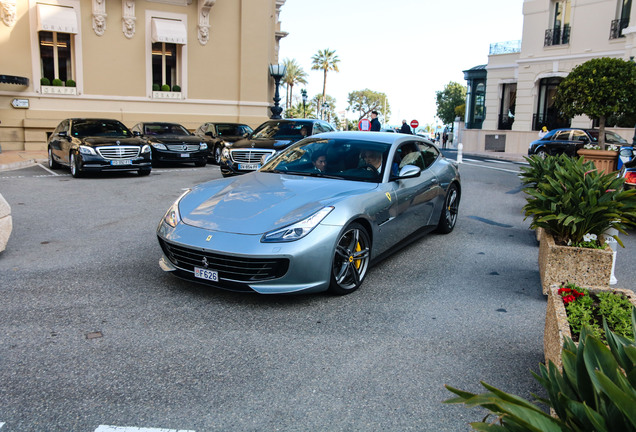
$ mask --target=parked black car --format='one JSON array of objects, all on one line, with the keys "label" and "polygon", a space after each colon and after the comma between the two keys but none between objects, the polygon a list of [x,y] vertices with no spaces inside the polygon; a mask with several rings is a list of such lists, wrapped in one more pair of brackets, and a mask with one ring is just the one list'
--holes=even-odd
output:
[{"label": "parked black car", "polygon": [[69,118],[62,121],[48,139],[48,164],[51,169],[56,169],[62,165],[69,166],[73,177],[81,177],[84,172],[117,171],[127,171],[136,170],[139,175],[148,175],[151,171],[151,148],[142,138],[135,136],[124,124],[114,119]]},{"label": "parked black car", "polygon": [[159,122],[142,122],[135,125],[132,129],[133,133],[138,133],[147,143],[151,145],[153,167],[165,162],[174,163],[194,163],[195,166],[202,167],[206,165],[209,154],[208,145],[198,137],[189,132],[185,127],[177,123]]},{"label": "parked black car", "polygon": [[197,128],[194,134],[203,139],[208,145],[210,158],[214,163],[219,164],[223,147],[231,147],[231,144],[246,137],[254,131],[249,125],[238,123],[226,123],[206,122]]},{"label": "parked black car", "polygon": [[[538,155],[542,156],[551,155],[565,154],[571,157],[577,156],[577,151],[582,148],[587,144],[598,144],[599,133],[599,129],[563,128],[549,131],[544,137],[530,143],[528,151],[528,155]],[[611,131],[605,130],[605,140],[606,144],[614,144],[620,146],[627,145],[627,141],[617,134]]]},{"label": "parked black car", "polygon": [[259,169],[265,157],[284,149],[294,143],[305,137],[319,133],[336,131],[334,127],[325,121],[314,119],[285,119],[281,120],[269,120],[262,124],[247,138],[236,142],[229,148],[224,148],[219,162],[223,177],[250,172]]}]

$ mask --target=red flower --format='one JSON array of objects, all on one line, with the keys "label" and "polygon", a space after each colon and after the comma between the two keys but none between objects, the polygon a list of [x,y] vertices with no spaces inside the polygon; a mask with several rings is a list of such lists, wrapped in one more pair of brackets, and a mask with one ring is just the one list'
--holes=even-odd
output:
[{"label": "red flower", "polygon": [[558,293],[561,294],[565,293],[569,293],[573,290],[569,288],[559,288]]},{"label": "red flower", "polygon": [[563,299],[564,304],[567,304],[574,301],[576,299],[574,295],[566,295],[568,296],[564,296]]}]

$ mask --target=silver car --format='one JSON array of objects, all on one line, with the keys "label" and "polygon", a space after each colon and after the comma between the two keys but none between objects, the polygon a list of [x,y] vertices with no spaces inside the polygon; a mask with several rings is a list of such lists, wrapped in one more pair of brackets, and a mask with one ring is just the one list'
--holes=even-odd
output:
[{"label": "silver car", "polygon": [[434,230],[450,234],[456,223],[461,192],[460,177],[456,163],[446,159],[434,144],[423,138],[411,135],[363,132],[336,132],[316,135],[302,140],[270,158],[259,171],[236,177],[220,179],[201,184],[184,193],[168,210],[156,230],[163,253],[159,263],[162,269],[187,279],[230,290],[273,294],[318,292],[328,290],[335,294],[348,294],[359,288],[373,262],[420,235]]}]

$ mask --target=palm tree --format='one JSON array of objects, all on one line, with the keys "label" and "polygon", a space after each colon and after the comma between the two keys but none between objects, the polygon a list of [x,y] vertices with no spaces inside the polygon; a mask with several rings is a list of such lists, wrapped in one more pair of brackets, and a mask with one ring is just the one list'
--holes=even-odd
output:
[{"label": "palm tree", "polygon": [[335,53],[335,50],[331,51],[328,48],[323,50],[319,50],[312,58],[312,70],[323,70],[324,72],[323,88],[322,97],[322,102],[325,102],[327,72],[331,70],[339,73],[338,64],[341,61]]},{"label": "palm tree", "polygon": [[293,86],[296,84],[307,84],[306,78],[308,74],[297,64],[295,59],[286,59],[282,62],[286,65],[286,73],[282,80],[287,86],[286,101],[286,109],[288,109],[292,106]]}]

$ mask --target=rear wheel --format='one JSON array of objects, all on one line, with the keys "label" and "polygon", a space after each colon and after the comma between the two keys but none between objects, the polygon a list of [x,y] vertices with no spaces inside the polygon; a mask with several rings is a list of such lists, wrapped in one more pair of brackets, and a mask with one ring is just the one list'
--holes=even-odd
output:
[{"label": "rear wheel", "polygon": [[437,229],[437,231],[444,234],[448,234],[453,230],[457,220],[460,197],[459,190],[455,184],[451,184],[448,189],[440,218]]},{"label": "rear wheel", "polygon": [[540,148],[536,153],[536,155],[540,157],[541,159],[545,159],[548,155],[544,148]]},{"label": "rear wheel", "polygon": [[360,287],[366,275],[370,262],[370,255],[371,243],[367,232],[363,226],[357,223],[351,223],[341,234],[337,242],[334,253],[329,291],[335,294],[342,295],[348,294],[354,291]]},{"label": "rear wheel", "polygon": [[77,178],[78,178],[82,177],[82,173],[79,165],[79,161],[75,153],[71,153],[70,156],[70,168],[72,177]]}]

